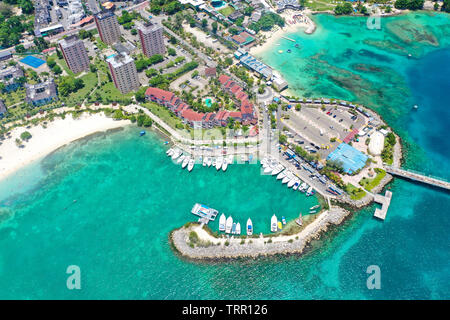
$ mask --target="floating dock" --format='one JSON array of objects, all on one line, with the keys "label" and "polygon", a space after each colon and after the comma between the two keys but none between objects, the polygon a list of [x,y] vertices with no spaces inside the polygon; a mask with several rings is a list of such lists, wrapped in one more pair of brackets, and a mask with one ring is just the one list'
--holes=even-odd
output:
[{"label": "floating dock", "polygon": [[218,213],[218,211],[205,205],[204,205],[197,203],[192,207],[191,213],[200,217],[199,220],[202,224],[208,224],[209,221],[214,221]]},{"label": "floating dock", "polygon": [[391,200],[392,196],[392,192],[388,190],[386,192],[384,196],[379,194],[375,194],[374,199],[375,202],[381,204],[382,206],[380,210],[380,208],[376,208],[374,213],[374,217],[379,218],[377,219],[385,220],[386,216]]},{"label": "floating dock", "polygon": [[282,36],[282,38],[293,42],[297,42],[295,40],[284,36]]}]

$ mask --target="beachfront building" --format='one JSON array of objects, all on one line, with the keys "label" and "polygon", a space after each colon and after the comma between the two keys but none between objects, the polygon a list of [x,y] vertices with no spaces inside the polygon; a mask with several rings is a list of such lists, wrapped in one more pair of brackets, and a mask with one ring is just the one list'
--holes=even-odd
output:
[{"label": "beachfront building", "polygon": [[110,45],[120,41],[121,34],[118,22],[116,15],[112,12],[100,12],[94,16],[95,21],[99,34],[101,40],[105,43]]},{"label": "beachfront building", "polygon": [[271,68],[265,64],[255,58],[242,49],[238,49],[234,54],[234,55],[239,61],[242,65],[255,72],[267,79],[271,79],[273,74],[273,72]]},{"label": "beachfront building", "polygon": [[85,71],[89,71],[89,58],[85,47],[83,41],[79,39],[77,35],[73,35],[63,39],[59,41],[59,46],[65,60],[69,68],[72,72],[76,74]]},{"label": "beachfront building", "polygon": [[11,66],[3,68],[5,69],[0,70],[0,81],[4,86],[2,91],[9,92],[13,91],[20,87],[23,83],[20,79],[24,77],[23,69],[18,66],[17,65],[15,66]]},{"label": "beachfront building", "polygon": [[53,79],[50,79],[45,82],[34,84],[25,84],[26,92],[26,102],[34,106],[39,106],[47,104],[58,99],[57,95],[57,91],[55,83]]},{"label": "beachfront building", "polygon": [[240,46],[244,46],[249,44],[253,42],[255,39],[255,38],[245,31],[244,31],[239,34],[232,37],[231,38],[234,42]]},{"label": "beachfront building", "polygon": [[136,68],[133,58],[128,55],[124,53],[120,53],[108,58],[106,61],[108,64],[114,84],[119,91],[123,94],[125,94],[131,91],[136,90],[140,87],[140,85]]},{"label": "beachfront building", "polygon": [[163,29],[160,25],[153,23],[148,23],[142,24],[137,28],[143,52],[148,58],[156,54],[165,54],[166,50],[165,43],[164,45]]},{"label": "beachfront building", "polygon": [[0,61],[5,61],[12,58],[12,53],[10,51],[6,50],[5,51],[1,51],[0,54]]},{"label": "beachfront building", "polygon": [[6,116],[7,109],[5,104],[3,100],[0,99],[0,119],[4,118],[5,114]]}]

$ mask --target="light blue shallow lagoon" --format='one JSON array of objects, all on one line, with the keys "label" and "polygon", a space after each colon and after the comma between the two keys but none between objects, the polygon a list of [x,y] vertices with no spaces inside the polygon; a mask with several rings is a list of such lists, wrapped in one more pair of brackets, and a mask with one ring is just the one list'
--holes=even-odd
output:
[{"label": "light blue shallow lagoon", "polygon": [[[168,160],[161,139],[153,133],[139,138],[139,128],[131,126],[123,130],[80,140],[55,152],[40,162],[25,168],[0,184],[0,299],[106,299],[407,299],[445,299],[450,297],[450,195],[446,192],[397,179],[390,185],[394,197],[385,222],[377,221],[372,216],[375,205],[356,212],[340,226],[334,228],[312,244],[304,255],[227,262],[201,263],[187,261],[173,252],[168,241],[169,231],[195,219],[189,212],[194,202],[205,203],[240,220],[242,226],[248,217],[252,217],[256,232],[267,232],[269,218],[273,213],[290,219],[317,203],[317,199],[288,189],[272,177],[261,175],[258,165],[231,165],[225,173],[197,166],[190,174]],[[280,39],[280,45],[261,56],[263,60],[281,72],[297,95],[349,99],[373,107],[402,137],[405,147],[406,167],[450,179],[449,143],[446,138],[450,117],[449,92],[450,28],[448,15],[416,13],[382,20],[382,30],[367,30],[364,19],[321,15],[314,17],[320,28],[311,36],[302,33],[287,35],[302,44],[299,51],[292,50],[290,59],[280,58],[278,50],[286,51],[293,43]],[[82,290],[66,289],[66,267],[77,264],[82,270]],[[377,264],[381,270],[381,290],[368,290],[366,268]],[[419,106],[418,111],[411,111],[414,104]]]}]

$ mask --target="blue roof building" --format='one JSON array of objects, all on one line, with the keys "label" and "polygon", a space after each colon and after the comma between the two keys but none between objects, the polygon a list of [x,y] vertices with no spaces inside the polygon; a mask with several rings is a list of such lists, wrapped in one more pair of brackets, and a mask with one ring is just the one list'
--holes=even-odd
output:
[{"label": "blue roof building", "polygon": [[327,160],[337,161],[342,163],[342,166],[345,173],[351,174],[364,167],[368,158],[368,156],[360,151],[354,148],[346,143],[341,143],[333,152],[328,155]]}]

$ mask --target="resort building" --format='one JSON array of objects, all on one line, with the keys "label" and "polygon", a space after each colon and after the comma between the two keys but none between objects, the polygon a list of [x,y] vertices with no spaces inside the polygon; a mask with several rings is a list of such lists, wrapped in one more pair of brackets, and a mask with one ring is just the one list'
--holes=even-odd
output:
[{"label": "resort building", "polygon": [[234,35],[231,39],[236,43],[241,46],[244,46],[249,44],[255,40],[255,38],[251,36],[248,32],[244,31],[237,35]]},{"label": "resort building", "polygon": [[51,79],[45,82],[34,84],[25,84],[26,92],[26,102],[34,106],[39,106],[47,104],[57,99],[57,91],[56,86],[53,79]]},{"label": "resort building", "polygon": [[24,77],[24,74],[22,69],[18,66],[9,66],[4,69],[0,70],[0,82],[3,83],[4,87],[3,91],[10,92],[15,90],[22,85],[20,78]]},{"label": "resort building", "polygon": [[11,52],[6,50],[7,51],[4,51],[0,52],[0,61],[4,61],[12,58],[12,54]]},{"label": "resort building", "polygon": [[116,15],[112,12],[100,12],[94,16],[95,21],[101,40],[105,43],[110,45],[120,41],[120,37],[121,35],[119,26]]},{"label": "resort building", "polygon": [[238,59],[240,63],[249,69],[255,72],[256,72],[262,76],[267,79],[271,79],[273,74],[273,72],[271,68],[263,63],[252,56],[248,54],[248,52],[241,48],[236,51],[235,51],[234,55],[236,59]]},{"label": "resort building", "polygon": [[235,99],[240,103],[240,115],[234,114],[231,116],[234,118],[239,118],[243,125],[253,124],[257,124],[257,120],[253,105],[248,99],[248,95],[243,91],[242,87],[228,76],[226,75],[221,75],[218,79],[224,90],[233,95]]},{"label": "resort building", "polygon": [[6,105],[5,105],[3,100],[0,99],[0,119],[2,119],[6,114],[7,110]]},{"label": "resort building", "polygon": [[165,54],[166,50],[165,43],[164,45],[163,29],[160,25],[152,23],[146,23],[142,24],[137,28],[142,48],[144,54],[148,57],[150,57],[156,54]]},{"label": "resort building", "polygon": [[117,89],[123,94],[125,94],[131,91],[136,90],[140,87],[140,85],[136,68],[133,58],[128,55],[123,53],[112,56],[106,60],[109,67],[113,81]]},{"label": "resort building", "polygon": [[59,41],[59,46],[65,60],[69,68],[72,72],[76,74],[85,71],[89,71],[89,58],[85,47],[83,41],[79,39],[77,35],[73,35]]},{"label": "resort building", "polygon": [[[171,92],[157,88],[151,87],[146,90],[145,96],[147,100],[154,102],[166,107],[182,120],[186,124],[196,129],[205,128],[211,128],[217,126],[226,126],[230,118],[231,118],[244,124],[256,124],[256,119],[254,119],[253,110],[253,106],[248,101],[244,104],[241,105],[241,111],[231,111],[221,110],[216,113],[211,112],[205,113],[199,113],[190,108],[187,104],[174,94]],[[245,114],[241,113],[244,109]]]},{"label": "resort building", "polygon": [[206,67],[204,73],[206,78],[207,77],[215,77],[216,75],[216,68],[214,67]]}]

